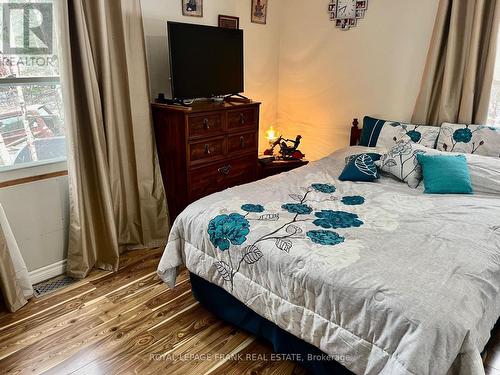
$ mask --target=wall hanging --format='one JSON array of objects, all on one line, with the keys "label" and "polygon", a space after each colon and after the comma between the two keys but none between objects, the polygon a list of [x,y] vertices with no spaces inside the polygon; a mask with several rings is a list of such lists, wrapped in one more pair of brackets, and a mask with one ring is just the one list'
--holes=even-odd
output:
[{"label": "wall hanging", "polygon": [[239,29],[239,17],[230,16],[224,15],[219,15],[218,18],[218,27],[233,29]]},{"label": "wall hanging", "polygon": [[330,20],[335,22],[335,26],[340,29],[345,31],[346,30],[357,25],[357,20],[364,18],[365,13],[367,9],[368,0],[332,0],[329,5],[328,10],[330,14]]},{"label": "wall hanging", "polygon": [[267,14],[267,10],[268,0],[252,0],[251,5],[252,3],[251,14],[251,22],[256,23],[262,24],[266,24]]},{"label": "wall hanging", "polygon": [[202,17],[203,15],[203,0],[181,0],[182,4],[182,14],[185,16],[189,16]]}]

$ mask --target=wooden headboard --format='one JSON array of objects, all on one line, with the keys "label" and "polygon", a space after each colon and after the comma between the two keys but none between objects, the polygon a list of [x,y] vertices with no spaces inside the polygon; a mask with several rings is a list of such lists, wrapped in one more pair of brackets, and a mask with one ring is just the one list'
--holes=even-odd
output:
[{"label": "wooden headboard", "polygon": [[350,138],[350,146],[354,146],[359,144],[361,136],[362,129],[358,127],[359,123],[357,118],[354,118],[352,124]]}]

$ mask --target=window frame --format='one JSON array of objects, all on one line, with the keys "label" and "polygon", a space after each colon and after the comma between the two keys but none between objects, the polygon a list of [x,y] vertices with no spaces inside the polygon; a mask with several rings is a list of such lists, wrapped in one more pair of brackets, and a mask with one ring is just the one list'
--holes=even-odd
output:
[{"label": "window frame", "polygon": [[21,166],[14,168],[5,167],[6,169],[0,171],[0,183],[3,183],[23,178],[39,175],[59,172],[68,170],[67,163],[67,159],[63,160],[54,160],[56,159],[44,162],[38,162],[26,163]]}]

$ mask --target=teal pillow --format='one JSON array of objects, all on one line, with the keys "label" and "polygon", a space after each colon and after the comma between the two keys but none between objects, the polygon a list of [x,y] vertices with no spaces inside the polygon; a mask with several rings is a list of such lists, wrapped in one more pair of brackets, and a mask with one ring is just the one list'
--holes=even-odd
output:
[{"label": "teal pillow", "polygon": [[425,193],[430,194],[472,194],[473,190],[467,161],[464,155],[435,155],[417,154],[417,159],[422,168]]},{"label": "teal pillow", "polygon": [[377,167],[375,166],[373,158],[368,154],[360,154],[355,156],[348,162],[343,171],[339,177],[339,180],[344,181],[361,181],[368,182],[373,181],[379,178]]}]

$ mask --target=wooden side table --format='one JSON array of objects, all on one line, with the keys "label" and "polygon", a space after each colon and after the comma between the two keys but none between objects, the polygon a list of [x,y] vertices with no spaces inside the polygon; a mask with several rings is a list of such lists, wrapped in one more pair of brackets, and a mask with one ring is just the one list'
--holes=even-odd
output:
[{"label": "wooden side table", "polygon": [[285,172],[307,165],[310,162],[306,160],[277,160],[269,162],[265,162],[259,159],[259,178],[262,179],[271,176],[276,175],[280,173]]}]

